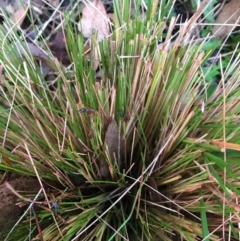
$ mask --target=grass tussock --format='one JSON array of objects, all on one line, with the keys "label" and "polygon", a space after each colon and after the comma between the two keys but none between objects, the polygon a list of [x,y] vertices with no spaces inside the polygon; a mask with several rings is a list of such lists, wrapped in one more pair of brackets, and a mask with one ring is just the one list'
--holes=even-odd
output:
[{"label": "grass tussock", "polygon": [[[65,67],[49,53],[49,59],[57,80],[50,83],[45,80],[41,68],[30,54],[25,44],[24,35],[19,36],[15,30],[5,36],[3,27],[0,31],[1,50],[0,54],[2,73],[1,72],[0,136],[1,170],[17,173],[21,176],[35,177],[39,182],[40,195],[36,190],[24,196],[19,195],[18,201],[29,208],[16,227],[10,232],[6,230],[7,240],[154,240],[213,240],[236,238],[239,219],[239,207],[238,203],[239,189],[239,137],[240,133],[239,120],[239,54],[234,54],[226,69],[222,68],[221,81],[209,95],[210,83],[206,82],[202,67],[210,53],[203,51],[207,39],[198,44],[186,40],[193,23],[191,21],[174,36],[172,32],[177,20],[173,18],[168,26],[156,9],[149,7],[145,17],[130,19],[130,12],[124,15],[117,11],[120,7],[116,1],[115,29],[110,37],[92,47],[86,59],[83,38],[70,23],[70,16],[66,16],[66,37],[72,62],[69,67]],[[101,78],[96,80],[94,64],[97,52],[100,63],[99,69]],[[16,42],[21,42],[26,54],[20,56]],[[96,36],[92,36],[92,42],[96,41]],[[164,41],[159,43],[164,35]]]}]

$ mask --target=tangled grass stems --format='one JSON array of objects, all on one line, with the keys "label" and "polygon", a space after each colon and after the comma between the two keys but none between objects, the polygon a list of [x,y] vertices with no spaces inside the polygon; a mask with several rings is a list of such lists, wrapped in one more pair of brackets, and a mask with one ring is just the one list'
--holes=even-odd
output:
[{"label": "tangled grass stems", "polygon": [[[37,200],[35,208],[36,216],[26,212],[24,218],[8,236],[9,240],[24,240],[28,238],[41,238],[46,240],[193,240],[197,238],[205,240],[217,240],[222,237],[237,238],[238,210],[239,142],[239,97],[239,66],[240,57],[237,51],[226,69],[221,68],[221,80],[210,97],[207,93],[207,87],[202,66],[209,56],[203,49],[207,40],[198,45],[194,44],[184,44],[188,37],[188,30],[192,25],[191,20],[176,36],[176,40],[170,44],[173,29],[176,22],[174,18],[167,30],[160,13],[155,20],[152,14],[157,10],[149,8],[145,18],[130,19],[130,12],[116,14],[116,28],[111,37],[102,41],[90,50],[90,59],[85,58],[84,41],[69,21],[70,16],[66,16],[66,38],[72,62],[71,66],[65,67],[49,54],[57,80],[51,83],[56,88],[50,89],[39,66],[26,48],[24,58],[20,58],[17,46],[9,53],[10,47],[7,43],[21,42],[26,46],[23,34],[19,37],[14,30],[4,39],[4,29],[0,30],[1,48],[0,59],[5,72],[2,75],[0,116],[1,171],[9,171],[24,176],[32,176],[38,179],[43,193]],[[94,57],[97,50],[100,63],[101,80],[96,82],[94,66]],[[159,41],[166,32],[166,40],[160,46]],[[29,194],[35,202],[36,191]],[[96,34],[91,39],[96,42]]]}]

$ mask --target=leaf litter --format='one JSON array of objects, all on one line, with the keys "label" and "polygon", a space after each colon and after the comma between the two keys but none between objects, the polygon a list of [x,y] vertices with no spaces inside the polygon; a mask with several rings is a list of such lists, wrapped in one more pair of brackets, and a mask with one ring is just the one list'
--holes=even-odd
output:
[{"label": "leaf litter", "polygon": [[108,16],[101,0],[95,0],[92,2],[88,2],[90,3],[86,4],[82,11],[82,16],[78,26],[79,31],[81,32],[86,39],[91,39],[93,31],[94,30],[98,31],[97,32],[97,40],[100,41],[109,36],[110,32],[109,27],[109,21]]},{"label": "leaf litter", "polygon": [[213,35],[222,39],[228,36],[233,30],[239,26],[240,26],[240,1],[238,0],[231,0],[230,2],[225,4],[222,9],[218,15],[216,19],[216,22],[214,26],[212,31]]}]

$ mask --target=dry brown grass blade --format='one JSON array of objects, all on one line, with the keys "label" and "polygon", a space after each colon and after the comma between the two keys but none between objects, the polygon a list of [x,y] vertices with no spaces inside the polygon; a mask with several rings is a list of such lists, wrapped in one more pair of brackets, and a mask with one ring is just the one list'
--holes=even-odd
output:
[{"label": "dry brown grass blade", "polygon": [[211,145],[212,143],[212,145],[220,147],[221,149],[224,148],[232,150],[235,150],[240,151],[240,145],[238,144],[226,142],[219,140],[214,140],[210,142]]}]

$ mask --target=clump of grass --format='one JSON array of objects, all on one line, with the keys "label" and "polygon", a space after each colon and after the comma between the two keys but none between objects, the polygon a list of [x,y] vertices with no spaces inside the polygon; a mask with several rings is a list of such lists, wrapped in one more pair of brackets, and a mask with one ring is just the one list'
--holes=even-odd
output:
[{"label": "clump of grass", "polygon": [[[66,33],[72,64],[69,68],[64,68],[55,58],[51,60],[57,75],[56,88],[51,90],[44,78],[38,65],[26,49],[26,57],[20,59],[15,45],[16,41],[25,41],[23,36],[19,37],[14,31],[5,38],[3,28],[0,33],[1,50],[0,57],[3,70],[1,91],[0,122],[1,144],[0,151],[2,158],[0,170],[18,173],[18,175],[37,177],[42,187],[33,208],[24,215],[23,219],[11,232],[7,231],[9,240],[167,240],[219,240],[219,238],[237,237],[238,212],[239,138],[239,55],[235,56],[221,75],[222,80],[210,96],[205,94],[208,88],[201,67],[209,55],[203,51],[204,41],[199,45],[184,44],[192,21],[181,28],[173,43],[171,34],[176,22],[172,19],[167,29],[162,15],[149,3],[145,18],[130,19],[130,11],[122,15],[115,1],[115,29],[110,38],[104,40],[91,49],[89,60],[84,57],[84,41],[75,28],[67,24]],[[96,49],[100,60],[101,81],[96,81],[94,63]],[[27,207],[29,199],[33,200],[37,193],[33,192],[28,196],[19,198]],[[165,30],[167,33],[163,43],[159,43]],[[14,49],[9,57],[10,46]],[[96,42],[96,36],[91,40]]]}]

